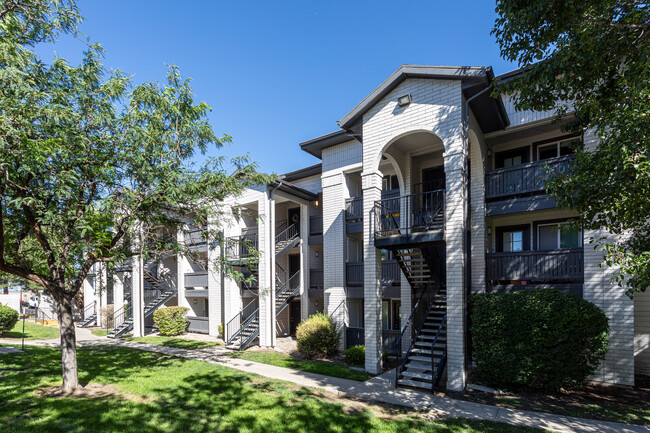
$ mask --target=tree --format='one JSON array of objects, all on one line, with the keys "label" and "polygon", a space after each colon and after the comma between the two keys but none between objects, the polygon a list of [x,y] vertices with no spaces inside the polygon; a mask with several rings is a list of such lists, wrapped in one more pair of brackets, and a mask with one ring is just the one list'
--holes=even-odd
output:
[{"label": "tree", "polygon": [[605,228],[620,237],[615,241],[604,238],[590,240],[607,252],[604,265],[621,267],[616,278],[619,284],[627,283],[629,296],[633,296],[634,291],[644,291],[650,284],[650,144],[648,135],[650,123],[650,3],[638,0],[544,1],[498,0],[496,8],[498,18],[493,30],[504,58],[518,63],[523,73],[511,79],[497,83],[496,91],[513,94],[518,109],[557,110],[559,120],[565,121],[564,130],[580,134],[593,130],[599,140],[595,149],[579,149],[574,164],[569,172],[548,177],[547,187],[559,206],[576,210],[580,218],[575,223],[587,229]]},{"label": "tree", "polygon": [[246,158],[236,158],[229,163],[223,158],[208,158],[202,166],[192,162],[193,154],[232,142],[229,136],[217,137],[206,118],[210,108],[206,103],[195,103],[189,80],[182,78],[178,68],[170,66],[166,84],[146,83],[134,86],[129,77],[119,71],[107,73],[102,64],[103,51],[97,44],[89,47],[78,67],[60,58],[47,65],[29,49],[40,41],[53,40],[59,31],[73,31],[80,17],[73,2],[24,0],[2,2],[0,38],[0,270],[43,286],[54,298],[61,332],[63,391],[69,392],[78,386],[73,301],[94,263],[119,263],[134,255],[159,254],[164,251],[190,253],[173,235],[184,222],[212,228],[207,237],[218,238],[218,214],[231,210],[221,205],[225,197],[238,194],[248,185],[268,183],[270,178],[256,172],[256,166]]}]

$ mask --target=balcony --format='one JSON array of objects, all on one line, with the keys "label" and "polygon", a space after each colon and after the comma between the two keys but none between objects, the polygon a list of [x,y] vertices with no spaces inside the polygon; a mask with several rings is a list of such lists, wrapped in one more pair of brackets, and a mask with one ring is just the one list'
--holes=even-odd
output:
[{"label": "balcony", "polygon": [[363,215],[363,197],[355,197],[353,198],[349,198],[345,200],[345,215],[346,221],[351,221],[358,220],[362,219]]},{"label": "balcony", "polygon": [[527,163],[511,167],[491,170],[486,173],[485,182],[486,199],[488,203],[486,211],[487,216],[554,208],[555,206],[554,200],[546,195],[545,179],[548,173],[562,173],[567,171],[574,159],[574,154],[560,157]]},{"label": "balcony", "polygon": [[244,230],[242,235],[238,236],[230,237],[226,239],[226,254],[229,260],[236,261],[244,261],[248,259],[253,259],[255,256],[255,252],[258,248],[258,232],[257,227],[253,229],[248,229]]},{"label": "balcony", "polygon": [[206,248],[207,244],[206,231],[200,228],[192,228],[184,233],[184,242],[186,246],[190,247],[190,249],[194,251],[198,251]]},{"label": "balcony", "polygon": [[444,236],[445,189],[430,191],[404,196],[397,196],[393,198],[384,198],[376,202],[373,210],[375,221],[375,247],[407,246],[423,243],[441,242]]},{"label": "balcony", "polygon": [[308,241],[309,245],[322,244],[323,242],[323,219],[321,215],[313,215],[315,216],[310,216],[309,221],[309,239]]},{"label": "balcony", "polygon": [[[365,345],[365,332],[364,328],[360,328],[346,327],[346,349],[358,345]],[[382,349],[389,353],[394,354],[395,350],[395,345],[401,333],[401,330],[392,330],[382,329]]]},{"label": "balcony", "polygon": [[357,263],[346,263],[346,286],[363,286],[363,281],[364,273],[363,262]]},{"label": "balcony", "polygon": [[323,288],[324,286],[324,271],[321,269],[310,269],[310,287],[313,288]]},{"label": "balcony", "polygon": [[198,287],[208,287],[208,275],[207,271],[203,271],[205,272],[185,273],[184,278],[184,284],[185,288]]},{"label": "balcony", "polygon": [[540,251],[508,252],[486,254],[486,277],[489,282],[497,283],[502,282],[525,281],[530,284],[541,283],[582,283],[584,272],[584,257],[583,248],[574,248],[570,249],[563,249]]}]

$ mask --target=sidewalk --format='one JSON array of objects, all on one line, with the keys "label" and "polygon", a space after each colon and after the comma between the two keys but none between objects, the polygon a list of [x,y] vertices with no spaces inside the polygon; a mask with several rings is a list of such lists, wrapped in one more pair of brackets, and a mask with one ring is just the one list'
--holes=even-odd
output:
[{"label": "sidewalk", "polygon": [[[302,386],[320,389],[337,395],[430,411],[435,415],[443,417],[458,417],[499,422],[514,425],[541,428],[562,433],[650,433],[650,428],[634,425],[578,418],[551,414],[503,408],[444,397],[414,390],[393,387],[394,370],[363,382],[353,381],[263,364],[224,356],[229,351],[223,347],[190,350],[96,337],[88,332],[91,337],[78,335],[79,345],[85,346],[106,345],[114,345],[212,363],[274,379],[288,381]],[[30,344],[55,345],[50,341],[31,341]]]}]

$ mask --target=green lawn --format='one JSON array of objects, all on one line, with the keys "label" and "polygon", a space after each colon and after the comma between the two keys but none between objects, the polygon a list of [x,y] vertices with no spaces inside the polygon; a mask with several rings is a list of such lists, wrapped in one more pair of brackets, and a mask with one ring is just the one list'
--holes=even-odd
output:
[{"label": "green lawn", "polygon": [[80,381],[105,392],[102,396],[61,398],[41,395],[39,389],[60,385],[60,353],[57,348],[27,347],[25,354],[0,354],[0,432],[16,432],[165,432],[313,432],[326,433],[333,432],[360,433],[364,432],[517,433],[532,433],[538,430],[462,419],[451,419],[435,422],[426,421],[419,413],[355,405],[350,402],[328,400],[310,390],[289,383],[267,379],[213,364],[113,346],[80,347],[78,354]]},{"label": "green lawn", "polygon": [[149,337],[136,337],[126,338],[123,340],[135,342],[158,345],[176,348],[192,350],[221,346],[222,344],[218,342],[208,342],[185,339],[176,337],[154,336]]},{"label": "green lawn", "polygon": [[243,351],[230,353],[226,355],[232,357],[276,366],[283,367],[335,377],[359,381],[364,381],[368,379],[372,376],[365,372],[353,369],[347,364],[338,362],[322,361],[312,361],[300,359],[278,352]]},{"label": "green lawn", "polygon": [[106,329],[94,329],[90,331],[93,335],[103,337],[101,336],[106,336],[108,332]]},{"label": "green lawn", "polygon": [[[26,319],[25,324],[25,340],[42,340],[60,338],[60,332],[58,327],[48,327],[33,323]],[[23,321],[19,320],[14,327],[1,338],[8,339],[22,339]]]}]

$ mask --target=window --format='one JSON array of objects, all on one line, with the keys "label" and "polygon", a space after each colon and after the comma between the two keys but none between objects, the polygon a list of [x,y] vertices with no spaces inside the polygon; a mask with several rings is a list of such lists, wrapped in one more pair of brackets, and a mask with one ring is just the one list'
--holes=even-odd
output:
[{"label": "window", "polygon": [[528,157],[529,147],[525,147],[501,152],[497,152],[495,155],[495,168],[506,168],[522,164],[528,162]]},{"label": "window", "polygon": [[383,330],[387,330],[389,325],[389,312],[388,305],[389,305],[388,301],[382,301],[382,328]]},{"label": "window", "polygon": [[395,330],[400,330],[401,328],[401,316],[400,312],[401,306],[401,301],[393,301],[392,304],[392,329]]},{"label": "window", "polygon": [[582,234],[581,230],[569,229],[567,223],[556,223],[552,224],[538,225],[538,250],[549,250],[565,248],[578,248],[582,246]]},{"label": "window", "polygon": [[523,251],[523,245],[524,233],[522,229],[517,231],[509,231],[503,232],[503,252],[518,252]]},{"label": "window", "polygon": [[399,189],[399,187],[398,180],[396,175],[387,175],[383,177],[382,182],[382,190],[384,191],[388,191],[392,190]]},{"label": "window", "polygon": [[571,138],[541,145],[537,146],[537,160],[543,160],[563,156],[569,155],[574,153],[576,148],[580,143],[580,138]]}]

